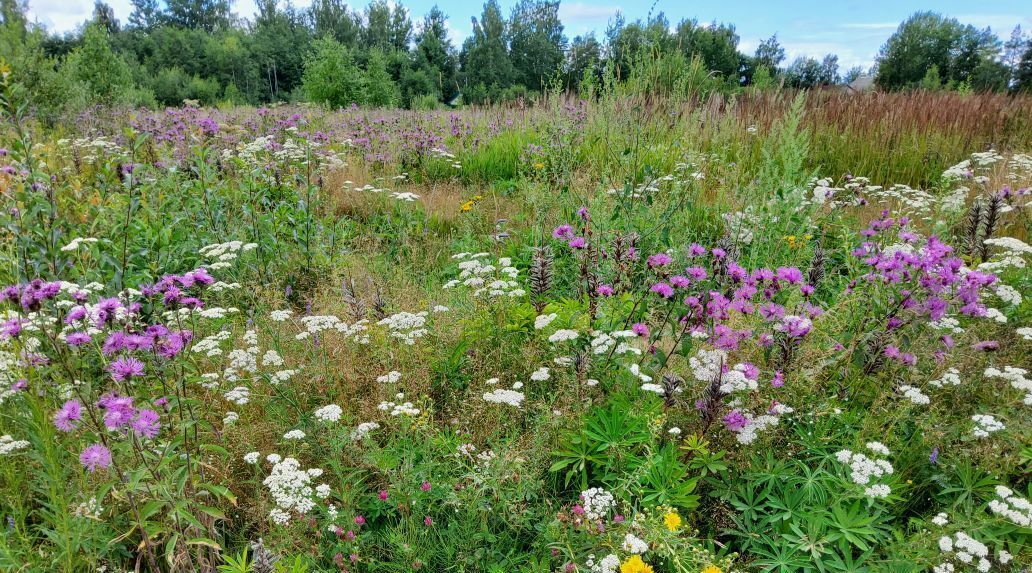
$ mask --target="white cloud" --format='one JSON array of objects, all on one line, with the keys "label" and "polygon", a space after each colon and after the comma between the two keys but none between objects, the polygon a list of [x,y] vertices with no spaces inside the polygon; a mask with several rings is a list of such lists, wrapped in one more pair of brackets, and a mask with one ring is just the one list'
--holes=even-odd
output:
[{"label": "white cloud", "polygon": [[585,21],[592,21],[607,20],[613,17],[620,11],[620,7],[598,5],[581,2],[562,2],[557,13],[564,24],[576,24]]}]

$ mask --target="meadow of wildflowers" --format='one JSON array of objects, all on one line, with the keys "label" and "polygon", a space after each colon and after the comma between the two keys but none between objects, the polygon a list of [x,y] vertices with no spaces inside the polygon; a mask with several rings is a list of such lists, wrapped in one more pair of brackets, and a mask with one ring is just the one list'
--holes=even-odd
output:
[{"label": "meadow of wildflowers", "polygon": [[[1019,136],[936,137],[934,160],[908,162],[895,149],[862,143],[857,164],[820,146],[839,125],[805,96],[773,105],[635,100],[633,94],[606,94],[584,102],[548,97],[534,107],[422,112],[294,107],[92,112],[67,125],[41,126],[3,85],[0,386],[0,569],[7,571],[223,571],[723,573],[733,571],[1016,571],[1032,566],[1032,245],[1032,159]],[[957,126],[927,118],[907,131],[907,141],[953,131]],[[886,125],[876,114],[847,122],[874,142]]]}]

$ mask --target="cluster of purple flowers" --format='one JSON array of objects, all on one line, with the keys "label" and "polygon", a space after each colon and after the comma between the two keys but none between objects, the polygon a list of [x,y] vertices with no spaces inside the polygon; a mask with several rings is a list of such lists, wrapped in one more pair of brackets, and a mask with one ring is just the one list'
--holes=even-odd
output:
[{"label": "cluster of purple flowers", "polygon": [[[874,239],[898,228],[897,235],[904,245],[912,245],[920,240],[919,236],[906,230],[909,220],[905,217],[895,220],[883,212],[881,217],[873,221],[861,234],[866,239],[853,253],[869,270],[859,278],[864,282],[882,285],[900,285],[898,303],[901,309],[926,315],[929,320],[936,321],[944,317],[952,305],[961,314],[972,316],[983,316],[987,310],[980,300],[979,290],[995,283],[997,279],[995,275],[965,268],[963,260],[954,254],[954,249],[933,235],[919,248],[887,248]],[[857,288],[854,280],[849,289]]]},{"label": "cluster of purple flowers", "polygon": [[61,283],[56,281],[48,282],[37,278],[25,284],[7,286],[0,291],[0,302],[7,301],[18,304],[26,311],[36,311],[41,307],[44,301],[55,298],[61,290]]},{"label": "cluster of purple flowers", "polygon": [[202,288],[213,283],[215,279],[202,267],[180,275],[167,275],[152,285],[142,285],[140,289],[144,296],[151,297],[161,296],[163,304],[170,308],[182,307],[189,308],[203,308],[203,301],[197,296],[187,294],[185,291],[194,287]]}]

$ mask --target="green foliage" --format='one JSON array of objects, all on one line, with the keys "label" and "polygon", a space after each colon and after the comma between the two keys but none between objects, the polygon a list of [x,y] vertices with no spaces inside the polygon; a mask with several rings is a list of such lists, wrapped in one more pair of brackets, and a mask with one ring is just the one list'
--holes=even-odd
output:
[{"label": "green foliage", "polygon": [[980,89],[1000,88],[997,77],[1007,74],[998,70],[993,60],[1000,47],[1000,42],[988,29],[979,30],[970,25],[963,25],[958,21],[933,12],[917,12],[904,21],[881,49],[878,61],[877,84],[885,89],[899,89],[915,87],[921,84],[932,66],[936,66],[943,82],[952,83],[970,82],[978,72]]},{"label": "green foliage", "polygon": [[107,104],[124,101],[132,86],[130,71],[127,63],[112,50],[107,31],[102,26],[91,25],[86,28],[82,46],[73,51],[69,56],[62,71],[75,81],[83,85],[89,98],[92,100]]},{"label": "green foliage", "polygon": [[364,101],[365,89],[364,79],[349,50],[330,36],[314,41],[312,53],[305,62],[303,80],[303,89],[310,100],[335,108],[339,108]]}]

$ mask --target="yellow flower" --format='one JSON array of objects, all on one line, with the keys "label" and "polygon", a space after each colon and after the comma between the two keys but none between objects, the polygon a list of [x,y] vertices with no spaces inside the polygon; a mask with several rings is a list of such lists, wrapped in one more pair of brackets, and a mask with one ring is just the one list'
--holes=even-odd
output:
[{"label": "yellow flower", "polygon": [[534,164],[534,168],[538,170],[540,170],[544,168],[544,164],[540,162],[538,162]]},{"label": "yellow flower", "polygon": [[636,555],[632,555],[621,564],[620,573],[654,573],[653,568],[642,560],[640,556]]},{"label": "yellow flower", "polygon": [[682,523],[682,519],[676,511],[669,511],[664,517],[664,523],[669,531],[675,531],[679,528]]},{"label": "yellow flower", "polygon": [[709,565],[703,569],[701,573],[721,573],[720,569],[714,565],[711,564]]}]

